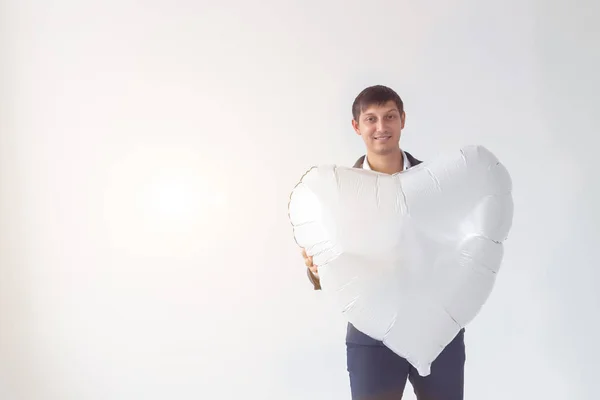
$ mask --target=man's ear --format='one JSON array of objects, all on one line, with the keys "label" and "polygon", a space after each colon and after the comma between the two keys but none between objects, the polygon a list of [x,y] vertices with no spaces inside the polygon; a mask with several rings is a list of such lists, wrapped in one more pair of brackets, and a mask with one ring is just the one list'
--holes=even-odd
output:
[{"label": "man's ear", "polygon": [[401,129],[404,129],[405,124],[406,116],[405,112],[403,110],[401,117]]},{"label": "man's ear", "polygon": [[356,134],[360,135],[359,125],[357,121],[353,119],[352,122],[352,126],[356,133]]}]

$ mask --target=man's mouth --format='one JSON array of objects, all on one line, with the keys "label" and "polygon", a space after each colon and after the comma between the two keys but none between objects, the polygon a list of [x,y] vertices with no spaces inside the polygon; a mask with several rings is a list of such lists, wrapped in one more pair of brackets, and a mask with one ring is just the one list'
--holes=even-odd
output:
[{"label": "man's mouth", "polygon": [[386,140],[391,138],[391,136],[381,136],[379,137],[375,137],[375,140]]}]

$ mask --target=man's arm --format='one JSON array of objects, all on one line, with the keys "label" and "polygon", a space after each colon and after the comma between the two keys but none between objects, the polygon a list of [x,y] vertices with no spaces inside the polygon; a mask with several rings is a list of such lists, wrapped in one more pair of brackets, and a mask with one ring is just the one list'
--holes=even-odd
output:
[{"label": "man's arm", "polygon": [[311,283],[313,284],[314,288],[314,290],[321,290],[321,287],[320,283],[319,278],[315,277],[309,268],[307,268],[307,274]]}]

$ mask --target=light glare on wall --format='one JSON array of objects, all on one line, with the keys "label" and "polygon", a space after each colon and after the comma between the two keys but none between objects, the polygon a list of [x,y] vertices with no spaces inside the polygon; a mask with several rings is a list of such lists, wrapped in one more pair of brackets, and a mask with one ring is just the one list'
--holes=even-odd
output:
[{"label": "light glare on wall", "polygon": [[215,171],[209,170],[200,157],[192,151],[180,149],[149,149],[134,152],[112,166],[111,171],[104,194],[104,222],[111,247],[115,247],[142,255],[179,254],[193,252],[197,242],[205,235],[207,228],[218,222],[217,214],[223,210],[226,200],[224,193],[212,183],[209,177],[214,175]]}]

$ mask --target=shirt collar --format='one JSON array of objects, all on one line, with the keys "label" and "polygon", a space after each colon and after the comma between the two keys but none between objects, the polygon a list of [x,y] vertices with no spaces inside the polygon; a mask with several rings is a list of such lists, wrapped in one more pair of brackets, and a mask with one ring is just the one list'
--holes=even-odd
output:
[{"label": "shirt collar", "polygon": [[[405,152],[402,149],[403,161],[403,172],[411,167],[410,162],[407,157]],[[372,170],[367,158],[366,154],[365,157],[363,164],[363,169],[370,170]]]}]

